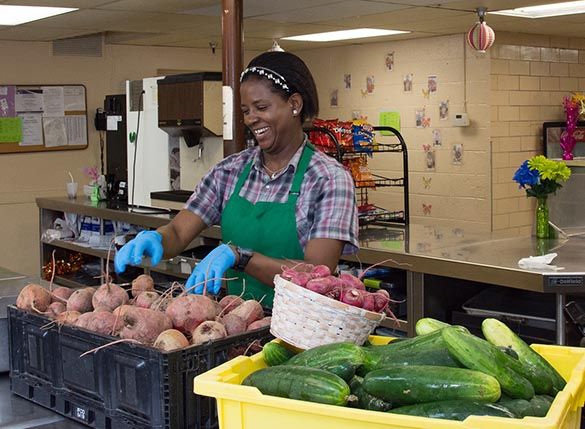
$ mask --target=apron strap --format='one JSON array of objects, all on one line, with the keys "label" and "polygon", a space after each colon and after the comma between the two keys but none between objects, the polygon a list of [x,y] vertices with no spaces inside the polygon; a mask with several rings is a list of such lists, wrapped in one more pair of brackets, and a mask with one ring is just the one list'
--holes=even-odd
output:
[{"label": "apron strap", "polygon": [[289,192],[289,202],[291,199],[296,200],[300,194],[300,190],[304,177],[306,171],[315,149],[311,143],[307,143],[299,160],[291,188]]},{"label": "apron strap", "polygon": [[237,181],[232,195],[239,196],[240,191],[250,172],[252,166],[253,160],[253,159],[247,163],[239,177]]}]

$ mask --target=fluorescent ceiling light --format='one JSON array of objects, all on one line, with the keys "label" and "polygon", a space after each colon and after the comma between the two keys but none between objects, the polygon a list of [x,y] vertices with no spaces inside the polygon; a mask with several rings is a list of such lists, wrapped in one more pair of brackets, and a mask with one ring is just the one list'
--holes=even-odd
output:
[{"label": "fluorescent ceiling light", "polygon": [[523,7],[514,9],[495,11],[494,12],[490,11],[489,14],[495,14],[527,18],[541,18],[577,14],[585,13],[585,1],[574,1],[570,2],[564,2],[537,6]]},{"label": "fluorescent ceiling light", "polygon": [[8,26],[17,25],[53,16],[58,15],[77,10],[77,8],[46,7],[26,6],[0,5],[0,25]]},{"label": "fluorescent ceiling light", "polygon": [[286,37],[281,38],[287,40],[322,42],[363,38],[384,36],[397,34],[410,33],[409,31],[389,30],[365,28],[358,28],[360,29],[345,30],[310,34]]}]

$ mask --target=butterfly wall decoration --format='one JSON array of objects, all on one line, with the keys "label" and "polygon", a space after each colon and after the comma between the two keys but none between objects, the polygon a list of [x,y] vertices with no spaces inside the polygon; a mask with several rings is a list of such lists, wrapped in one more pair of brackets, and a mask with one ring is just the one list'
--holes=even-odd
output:
[{"label": "butterfly wall decoration", "polygon": [[423,176],[422,178],[424,189],[430,189],[430,187],[432,179],[431,177],[425,177]]},{"label": "butterfly wall decoration", "polygon": [[432,204],[430,204],[422,203],[423,213],[423,215],[429,215],[431,214]]}]

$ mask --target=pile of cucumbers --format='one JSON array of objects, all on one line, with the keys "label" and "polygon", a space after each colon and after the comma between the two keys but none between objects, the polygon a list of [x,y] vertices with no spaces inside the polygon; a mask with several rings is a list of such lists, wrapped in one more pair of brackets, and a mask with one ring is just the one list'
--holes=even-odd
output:
[{"label": "pile of cucumbers", "polygon": [[429,318],[418,320],[416,327],[417,337],[397,340],[385,345],[372,345],[360,346],[350,343],[337,343],[321,346],[296,354],[280,342],[267,343],[263,349],[263,358],[268,366],[251,374],[243,380],[243,384],[256,387],[264,394],[333,405],[354,407],[368,410],[452,420],[463,420],[471,415],[484,415],[517,418],[528,416],[544,417],[557,393],[565,387],[565,380],[551,365],[498,319],[485,319],[481,325],[485,340],[470,334],[466,328],[451,325]]}]

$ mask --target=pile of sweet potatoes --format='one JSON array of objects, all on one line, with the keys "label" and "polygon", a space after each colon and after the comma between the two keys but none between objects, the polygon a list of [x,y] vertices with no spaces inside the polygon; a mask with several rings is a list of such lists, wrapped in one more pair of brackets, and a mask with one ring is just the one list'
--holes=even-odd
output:
[{"label": "pile of sweet potatoes", "polygon": [[107,282],[96,288],[88,287],[74,290],[64,287],[57,287],[50,291],[37,284],[30,284],[23,288],[16,302],[18,308],[44,315],[53,320],[56,324],[73,326],[106,335],[117,336],[124,340],[137,342],[166,351],[174,350],[192,345],[198,345],[213,340],[241,333],[270,325],[270,317],[264,317],[264,312],[260,302],[253,300],[244,301],[241,297],[229,295],[218,301],[208,296],[182,293],[173,298],[172,289],[161,294],[154,289],[154,282],[150,276],[142,274],[133,281],[131,290],[127,291],[112,282]]}]

